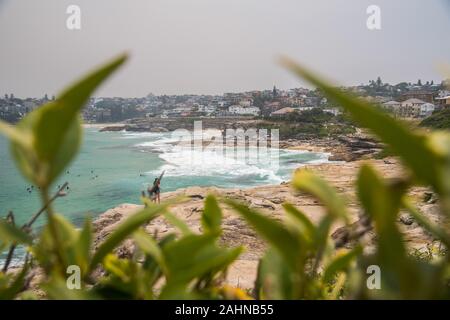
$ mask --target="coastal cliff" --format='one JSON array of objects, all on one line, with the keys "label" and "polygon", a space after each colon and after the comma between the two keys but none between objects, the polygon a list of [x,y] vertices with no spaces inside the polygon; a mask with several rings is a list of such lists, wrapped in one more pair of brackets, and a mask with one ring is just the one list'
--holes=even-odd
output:
[{"label": "coastal cliff", "polygon": [[[211,193],[223,198],[232,198],[246,203],[273,218],[280,220],[284,218],[282,203],[289,202],[302,209],[313,222],[317,222],[324,213],[324,208],[317,200],[305,194],[295,192],[287,182],[279,185],[262,186],[246,189],[224,189],[212,187],[190,187],[162,194],[162,200],[172,199],[183,195],[187,200],[175,205],[171,206],[171,212],[187,223],[194,232],[199,232],[201,228],[200,218],[203,210],[203,202],[206,195]],[[222,245],[231,246],[242,245],[247,249],[231,267],[227,276],[227,283],[244,288],[252,288],[255,280],[258,260],[261,256],[265,248],[265,244],[247,224],[227,206],[222,205],[223,213],[223,234],[221,238]],[[308,166],[312,170],[328,181],[343,195],[347,198],[352,222],[356,224],[361,223],[361,210],[355,195],[354,183],[358,169],[364,161],[355,161],[341,164],[332,163]],[[94,225],[96,234],[95,245],[97,246],[127,217],[143,207],[136,204],[123,204],[102,214],[95,220]],[[433,238],[423,229],[407,213],[401,213],[398,219],[398,225],[410,250],[418,252],[429,249],[433,244]],[[415,199],[419,208],[431,221],[439,223],[438,207],[432,194],[425,188],[413,188],[410,195]],[[382,160],[369,160],[385,178],[394,178],[404,174],[398,162],[395,158]],[[177,231],[162,216],[145,226],[146,231],[159,238],[169,233]],[[346,241],[346,228],[338,224],[333,226],[333,236],[336,246],[352,247],[352,243]],[[134,250],[134,246],[131,241],[127,241],[116,250],[120,257],[130,257]],[[367,250],[373,250],[375,243],[374,234],[368,226],[363,239],[368,243]]]}]

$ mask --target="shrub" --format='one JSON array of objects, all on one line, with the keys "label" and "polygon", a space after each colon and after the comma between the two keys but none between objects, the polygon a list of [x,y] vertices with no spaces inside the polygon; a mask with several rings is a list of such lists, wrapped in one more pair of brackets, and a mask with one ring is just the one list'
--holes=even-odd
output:
[{"label": "shrub", "polygon": [[449,130],[450,128],[450,108],[445,108],[443,109],[435,112],[430,116],[424,119],[420,124],[420,126],[426,127],[434,129],[445,129]]}]

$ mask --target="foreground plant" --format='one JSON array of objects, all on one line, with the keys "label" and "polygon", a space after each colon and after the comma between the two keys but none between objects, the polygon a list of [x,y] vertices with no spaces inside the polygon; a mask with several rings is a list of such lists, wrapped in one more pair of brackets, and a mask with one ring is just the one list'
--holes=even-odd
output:
[{"label": "foreground plant", "polygon": [[[292,185],[296,190],[308,193],[317,198],[326,208],[327,214],[318,225],[314,226],[302,212],[289,204],[284,204],[288,221],[283,224],[275,221],[236,202],[228,201],[269,244],[269,249],[259,265],[256,289],[259,298],[284,299],[359,298],[410,299],[450,299],[450,223],[450,133],[441,131],[428,134],[410,131],[406,126],[364,102],[341,92],[290,60],[286,59],[282,62],[292,71],[322,90],[326,95],[344,108],[358,124],[369,129],[401,159],[410,174],[399,180],[386,180],[369,164],[363,165],[359,172],[356,185],[358,197],[365,214],[366,224],[373,223],[377,241],[376,254],[363,254],[364,243],[358,240],[362,234],[348,226],[347,237],[357,243],[352,250],[334,250],[340,245],[330,243],[330,227],[336,221],[349,222],[344,200],[326,182],[307,170],[299,170],[294,174]],[[426,229],[445,248],[437,259],[414,259],[408,252],[396,223],[400,209],[407,210],[422,227]],[[438,195],[442,223],[438,226],[428,220],[413,204],[407,193],[415,185],[429,186]],[[367,286],[369,265],[380,270],[380,283],[375,291]]]},{"label": "foreground plant", "polygon": [[[124,221],[97,249],[93,250],[93,234],[91,222],[88,218],[79,230],[61,215],[54,212],[52,203],[57,197],[50,198],[49,191],[52,184],[78,152],[81,141],[82,131],[80,112],[94,90],[126,60],[126,56],[121,56],[90,74],[63,92],[58,99],[30,113],[15,126],[0,122],[0,131],[11,140],[11,151],[21,174],[40,190],[43,207],[29,222],[19,229],[10,220],[0,220],[0,252],[7,248],[12,256],[17,245],[25,245],[30,256],[18,274],[8,273],[8,260],[0,274],[0,298],[7,299],[31,296],[23,292],[28,286],[26,278],[30,269],[38,267],[44,271],[45,276],[41,286],[47,298],[64,299],[90,299],[113,298],[141,299],[156,298],[209,298],[222,296],[220,286],[216,286],[227,267],[241,253],[241,248],[227,249],[219,247],[216,242],[221,233],[221,212],[213,197],[207,199],[203,217],[204,234],[193,234],[186,225],[168,212],[169,203],[158,205],[147,202],[145,208]],[[158,242],[141,228],[162,213],[180,228],[182,236],[169,235]],[[132,259],[119,259],[113,251],[126,239],[133,238],[138,250]],[[47,223],[38,235],[32,235],[31,225],[45,209]],[[71,288],[67,282],[68,272],[74,268],[80,271],[80,283]],[[155,289],[156,283],[162,278],[164,284]]]},{"label": "foreground plant", "polygon": [[[348,215],[344,199],[327,183],[308,170],[297,170],[291,184],[298,191],[305,192],[315,197],[323,204],[327,211],[325,216],[316,227],[304,213],[289,204],[284,204],[287,218],[285,223],[277,222],[239,203],[227,201],[269,244],[269,248],[259,265],[255,289],[258,298],[281,299],[334,299],[339,298],[362,299],[450,299],[450,175],[450,133],[441,131],[430,133],[413,132],[400,122],[365,102],[343,93],[289,59],[285,59],[281,62],[295,74],[309,81],[346,110],[358,124],[371,130],[401,160],[408,172],[406,177],[396,180],[386,180],[369,164],[363,165],[358,174],[356,186],[358,197],[364,211],[366,227],[373,223],[377,241],[376,253],[364,254],[364,244],[359,238],[365,233],[355,229],[355,224],[346,227],[346,238],[356,243],[353,249],[338,249],[342,244],[331,242],[330,225],[339,220],[347,225]],[[409,254],[396,223],[400,209],[407,210],[415,220],[433,236],[443,247],[438,258],[418,259]],[[428,186],[438,195],[442,223],[437,225],[428,220],[414,205],[408,194],[408,190],[417,185]],[[374,267],[380,271],[380,282],[374,290],[367,283],[367,271]]]}]

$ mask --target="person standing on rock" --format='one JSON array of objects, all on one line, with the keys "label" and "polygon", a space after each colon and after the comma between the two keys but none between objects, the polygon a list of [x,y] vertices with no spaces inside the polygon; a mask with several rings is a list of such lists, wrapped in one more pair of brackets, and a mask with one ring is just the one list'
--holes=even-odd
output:
[{"label": "person standing on rock", "polygon": [[160,186],[161,180],[164,174],[164,170],[163,172],[159,178],[155,178],[152,188],[149,188],[148,191],[150,199],[154,202],[158,202],[159,205],[160,201]]}]

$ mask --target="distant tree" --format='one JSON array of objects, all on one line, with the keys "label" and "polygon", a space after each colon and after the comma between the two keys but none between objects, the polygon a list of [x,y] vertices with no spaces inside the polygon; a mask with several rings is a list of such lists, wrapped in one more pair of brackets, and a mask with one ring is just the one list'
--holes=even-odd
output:
[{"label": "distant tree", "polygon": [[378,77],[376,83],[377,87],[381,87],[382,85],[382,81],[380,77]]},{"label": "distant tree", "polygon": [[417,85],[419,86],[423,86],[422,85],[421,79],[418,79]]},{"label": "distant tree", "polygon": [[123,111],[122,106],[118,105],[115,105],[110,108],[111,112],[111,119],[114,121],[119,121],[123,119]]},{"label": "distant tree", "polygon": [[446,79],[442,81],[441,85],[443,88],[450,89],[450,78],[448,79]]},{"label": "distant tree", "polygon": [[255,95],[253,98],[253,102],[254,106],[261,108],[264,106],[264,102],[267,100],[265,98],[259,95]]},{"label": "distant tree", "polygon": [[434,81],[432,80],[430,84],[431,84],[432,87],[434,85]]},{"label": "distant tree", "polygon": [[48,99],[48,95],[46,94],[45,94],[43,99],[46,101],[50,100]]}]

